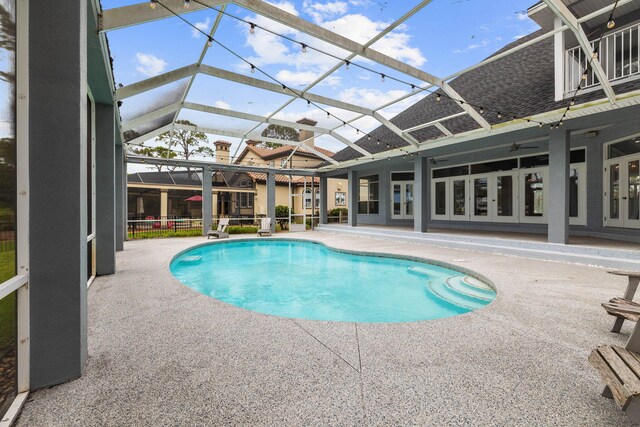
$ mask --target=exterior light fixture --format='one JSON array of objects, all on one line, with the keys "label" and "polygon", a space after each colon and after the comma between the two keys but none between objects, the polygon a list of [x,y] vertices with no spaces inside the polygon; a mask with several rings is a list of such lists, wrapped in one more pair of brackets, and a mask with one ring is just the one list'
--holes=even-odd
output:
[{"label": "exterior light fixture", "polygon": [[190,8],[190,0],[184,0],[183,5],[183,7],[187,9]]},{"label": "exterior light fixture", "polygon": [[302,53],[307,53],[307,45],[303,43],[301,45],[301,49]]},{"label": "exterior light fixture", "polygon": [[255,65],[251,64],[250,63],[251,67],[251,72],[252,74],[255,73],[256,69]]},{"label": "exterior light fixture", "polygon": [[381,78],[381,82],[384,83],[385,81],[385,74],[380,74]]},{"label": "exterior light fixture", "polygon": [[350,62],[351,61],[345,60],[345,69],[348,70],[349,70]]},{"label": "exterior light fixture", "polygon": [[613,14],[610,14],[609,19],[607,23],[607,27],[608,29],[612,29],[614,28],[616,24],[613,18]]},{"label": "exterior light fixture", "polygon": [[209,36],[207,42],[207,47],[212,47],[213,39],[211,36]]},{"label": "exterior light fixture", "polygon": [[156,0],[150,0],[149,5],[149,6],[151,9],[155,9],[156,7]]},{"label": "exterior light fixture", "polygon": [[251,23],[250,24],[250,34],[255,34],[255,26],[256,28],[255,24]]},{"label": "exterior light fixture", "polygon": [[436,95],[436,101],[439,101],[437,102],[441,101],[441,96],[438,92]]}]

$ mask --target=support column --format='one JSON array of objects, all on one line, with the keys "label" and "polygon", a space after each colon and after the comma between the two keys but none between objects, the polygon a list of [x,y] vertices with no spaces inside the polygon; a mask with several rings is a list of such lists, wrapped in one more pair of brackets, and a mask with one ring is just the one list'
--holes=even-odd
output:
[{"label": "support column", "polygon": [[126,182],[126,167],[124,161],[124,154],[122,145],[115,145],[115,193],[116,217],[115,222],[116,232],[115,247],[116,251],[121,251],[125,248],[123,244],[126,236],[126,216],[127,194],[125,182]]},{"label": "support column", "polygon": [[276,215],[276,208],[275,210],[276,202],[275,172],[269,171],[267,174],[266,186],[267,196],[267,217],[271,218],[271,229],[272,233],[275,233]]},{"label": "support column", "polygon": [[212,208],[213,197],[212,192],[212,171],[210,167],[204,167],[202,177],[202,208],[203,230],[203,235],[207,236],[207,232],[210,228],[212,224],[212,215],[213,217]]},{"label": "support column", "polygon": [[29,199],[30,313],[30,382],[32,390],[78,378],[83,373],[87,355],[87,231],[88,224],[87,179],[87,2],[74,0],[58,0],[53,8],[50,2],[29,2],[29,98],[29,174],[31,195]]},{"label": "support column", "polygon": [[166,226],[167,221],[166,221],[168,214],[168,190],[166,189],[161,189],[160,192],[160,215],[161,223],[163,227]]},{"label": "support column", "polygon": [[549,148],[549,176],[547,182],[549,199],[546,203],[548,222],[548,242],[552,243],[567,244],[569,239],[569,209],[570,205],[569,192],[570,148],[570,136],[569,131],[562,129],[559,129],[550,131]]},{"label": "support column", "polygon": [[357,226],[357,214],[358,210],[359,190],[359,184],[357,175],[357,171],[350,169],[348,172],[348,224],[354,227]]},{"label": "support column", "polygon": [[96,115],[95,119],[96,149],[95,158],[96,168],[96,275],[102,275],[115,274],[116,228],[116,207],[115,146],[115,119],[113,105],[101,104],[96,104],[95,109]]},{"label": "support column", "polygon": [[428,159],[426,158],[420,157],[415,160],[414,169],[414,183],[413,192],[414,214],[414,231],[421,232],[427,232],[428,206]]},{"label": "support column", "polygon": [[319,216],[319,224],[328,224],[328,202],[327,198],[328,188],[327,189],[328,184],[328,180],[326,176],[320,176],[319,188],[320,202],[319,211],[320,209]]}]

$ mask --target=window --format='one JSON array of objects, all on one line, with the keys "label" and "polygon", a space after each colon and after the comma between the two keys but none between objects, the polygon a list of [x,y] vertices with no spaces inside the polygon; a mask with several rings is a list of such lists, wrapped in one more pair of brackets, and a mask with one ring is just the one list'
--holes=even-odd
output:
[{"label": "window", "polygon": [[304,203],[305,209],[310,209],[312,206],[311,189],[305,189],[304,192]]},{"label": "window", "polygon": [[241,208],[253,208],[253,201],[254,197],[253,193],[238,193],[239,197],[239,203]]},{"label": "window", "polygon": [[[17,200],[16,145],[16,112],[15,93],[16,89],[15,54],[16,35],[15,30],[15,1],[0,1],[0,8],[4,20],[0,26],[0,37],[4,42],[0,48],[0,71],[4,76],[0,81],[0,90],[3,95],[0,99],[0,120],[3,124],[0,129],[0,287],[16,275]],[[13,291],[0,300],[0,365],[3,371],[0,377],[0,419],[16,397],[17,387],[17,291]]]},{"label": "window", "polygon": [[346,206],[346,193],[344,192],[336,192],[335,195],[335,206]]},{"label": "window", "polygon": [[373,175],[360,178],[359,181],[359,188],[358,211],[359,214],[378,214],[379,210],[379,184],[377,175]]}]

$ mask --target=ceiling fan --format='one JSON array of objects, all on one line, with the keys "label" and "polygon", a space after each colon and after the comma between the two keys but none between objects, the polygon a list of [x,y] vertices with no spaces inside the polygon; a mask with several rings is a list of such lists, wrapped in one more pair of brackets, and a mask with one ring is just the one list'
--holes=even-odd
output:
[{"label": "ceiling fan", "polygon": [[536,149],[540,147],[535,146],[523,146],[522,144],[514,143],[510,146],[509,152],[515,152],[519,150],[520,149]]},{"label": "ceiling fan", "polygon": [[432,157],[431,159],[430,157],[430,162],[432,165],[436,165],[443,162],[447,162],[449,160],[447,159],[437,159]]}]

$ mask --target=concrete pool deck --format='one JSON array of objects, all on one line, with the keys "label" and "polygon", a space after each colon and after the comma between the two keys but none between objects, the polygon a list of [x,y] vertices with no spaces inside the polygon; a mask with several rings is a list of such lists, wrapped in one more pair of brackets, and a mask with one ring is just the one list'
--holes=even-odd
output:
[{"label": "concrete pool deck", "polygon": [[339,323],[286,319],[250,312],[204,296],[179,283],[168,270],[170,259],[179,251],[207,240],[203,238],[162,239],[125,242],[125,250],[117,254],[118,274],[96,278],[89,291],[89,357],[85,373],[80,379],[32,393],[16,425],[20,426],[167,425],[211,426],[232,425],[419,425],[423,426],[482,425],[624,426],[630,423],[612,400],[601,397],[602,383],[586,359],[596,344],[624,344],[633,326],[626,321],[620,335],[609,332],[614,319],[606,314],[599,304],[625,291],[627,278],[607,274],[605,270],[586,266],[434,247],[418,243],[398,242],[324,232],[308,232],[277,237],[313,239],[337,248],[412,255],[446,262],[476,271],[494,281],[499,297],[486,308],[457,317],[412,323],[388,324]]}]

